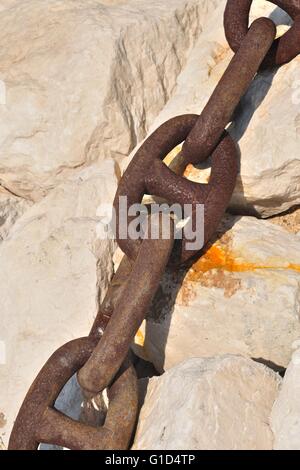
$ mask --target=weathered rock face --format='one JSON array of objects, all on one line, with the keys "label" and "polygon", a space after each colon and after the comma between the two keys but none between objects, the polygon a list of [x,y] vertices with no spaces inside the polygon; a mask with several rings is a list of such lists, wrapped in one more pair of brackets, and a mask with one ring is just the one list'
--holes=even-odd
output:
[{"label": "weathered rock face", "polygon": [[[279,395],[273,407],[271,418],[271,425],[274,435],[274,450],[300,450],[300,348],[293,355],[292,360],[286,372]],[[298,347],[300,345],[298,341]]]},{"label": "weathered rock face", "polygon": [[239,354],[271,362],[279,366],[288,366],[292,352],[292,343],[300,337],[299,303],[300,299],[300,244],[298,237],[273,224],[250,217],[235,218],[228,216],[220,230],[216,241],[188,271],[168,271],[162,280],[160,289],[149,313],[147,321],[143,323],[135,348],[136,352],[152,362],[159,371],[169,368],[191,357],[205,357],[228,353]]},{"label": "weathered rock face", "polygon": [[207,13],[213,10],[218,0],[181,0],[145,2],[112,2],[91,1],[56,0],[46,5],[37,0],[4,3],[0,12],[0,41],[1,45],[0,62],[0,184],[17,195],[32,200],[37,201],[66,177],[71,170],[106,157],[121,157],[128,154],[145,133],[174,90],[176,79],[186,61],[187,54],[199,35]]},{"label": "weathered rock face", "polygon": [[114,172],[114,165],[111,160],[99,166],[95,165],[81,171],[74,177],[52,191],[48,196],[28,210],[16,223],[12,229],[8,238],[0,244],[0,289],[1,295],[0,342],[1,351],[0,358],[0,414],[3,413],[3,424],[0,428],[0,435],[6,445],[12,424],[18,409],[31,383],[43,364],[55,350],[69,340],[87,335],[97,312],[100,299],[104,294],[112,273],[112,262],[113,242],[99,239],[103,225],[103,213],[101,204],[112,202],[116,188],[116,178]]},{"label": "weathered rock face", "polygon": [[300,210],[299,208],[294,210],[289,213],[275,217],[271,218],[269,221],[278,225],[282,227],[286,230],[292,233],[299,235],[300,233]]},{"label": "weathered rock face", "polygon": [[268,421],[271,409],[277,394],[280,381],[280,377],[269,369],[248,359],[236,356],[227,356],[205,359],[191,359],[166,372],[162,377],[151,379],[147,389],[146,397],[141,413],[137,432],[133,448],[137,450],[147,449],[164,450],[268,450],[272,449],[273,436]]},{"label": "weathered rock face", "polygon": [[[258,74],[242,101],[229,128],[230,133],[238,143],[241,151],[240,174],[230,207],[240,214],[259,214],[264,217],[280,213],[300,203],[299,179],[300,175],[299,145],[300,141],[300,116],[299,112],[300,92],[300,57],[276,71],[270,71]],[[221,1],[215,11],[209,15],[202,34],[190,55],[187,63],[177,81],[178,85],[175,92],[152,126],[153,129],[170,117],[185,113],[200,113],[207,102],[232,57],[232,53],[225,38],[223,24],[223,14],[225,2]],[[271,14],[271,18],[279,24],[289,22],[287,15],[270,3],[263,1],[253,2],[252,18]],[[207,171],[203,176],[199,175],[195,180],[206,181]]]},{"label": "weathered rock face", "polygon": [[10,194],[4,190],[0,188],[0,242],[6,238],[11,228],[19,217],[23,215],[28,208],[32,205],[30,202],[23,199]]}]

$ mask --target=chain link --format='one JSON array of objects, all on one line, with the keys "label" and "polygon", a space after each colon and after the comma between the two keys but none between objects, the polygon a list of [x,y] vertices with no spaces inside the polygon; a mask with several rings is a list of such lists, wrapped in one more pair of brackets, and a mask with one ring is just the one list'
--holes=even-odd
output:
[{"label": "chain link", "polygon": [[54,409],[54,403],[61,390],[66,383],[88,359],[96,344],[95,340],[90,338],[81,338],[68,343],[55,352],[45,365],[33,383],[22,405],[10,437],[9,449],[20,450],[36,450],[41,442],[63,446],[74,450],[78,449],[83,450],[126,449],[129,444],[136,420],[138,399],[136,375],[132,365],[124,364],[123,368],[113,384],[109,390],[110,407],[103,427],[96,428],[75,421]]},{"label": "chain link", "polygon": [[[279,66],[289,62],[295,58],[300,53],[300,0],[269,0],[274,4],[286,11],[293,20],[293,26],[281,37],[274,41],[263,63],[263,68],[270,67]],[[248,32],[249,19],[249,15],[253,0],[228,0],[225,11],[224,18],[225,35],[231,48],[234,52],[238,52],[243,40]]]},{"label": "chain link", "polygon": [[[159,285],[160,280],[165,269],[173,247],[174,239],[171,235],[174,233],[172,221],[169,216],[162,214],[154,214],[149,219],[148,229],[159,234],[159,239],[153,239],[147,236],[143,241],[140,247],[139,252],[121,296],[116,303],[112,317],[99,342],[88,361],[78,374],[78,380],[83,389],[95,394],[104,390],[111,382],[118,371],[127,354],[136,333],[145,317],[150,304]],[[164,239],[163,233],[170,233],[171,237]]]},{"label": "chain link", "polygon": [[[136,374],[128,356],[130,345],[147,312],[169,259],[174,243],[172,236],[166,239],[162,236],[164,228],[169,227],[172,235],[172,221],[169,216],[160,214],[149,217],[148,228],[158,227],[159,237],[155,240],[147,236],[139,240],[124,239],[119,236],[119,228],[128,227],[132,219],[127,215],[124,221],[120,209],[120,197],[127,197],[128,206],[142,201],[145,193],[165,198],[169,204],[191,204],[194,212],[199,204],[204,204],[204,244],[208,242],[215,231],[230,201],[235,185],[238,172],[238,149],[226,129],[241,98],[248,89],[255,75],[261,67],[281,65],[295,58],[300,53],[300,0],[276,0],[272,2],[286,11],[294,21],[289,31],[275,42],[276,28],[271,19],[263,18],[255,20],[249,28],[249,16],[252,0],[227,0],[224,21],[226,37],[235,54],[233,58],[201,115],[184,115],[173,118],[157,129],[142,145],[129,165],[119,184],[114,203],[117,214],[117,242],[126,255],[112,281],[89,336],[68,343],[55,352],[40,372],[27,394],[18,415],[10,438],[9,449],[36,450],[40,442],[51,443],[73,449],[128,449],[134,432],[138,410],[138,391]],[[79,382],[86,396],[94,396],[108,387],[109,406],[104,426],[98,427],[74,421],[56,410],[55,401],[66,382],[77,372]],[[211,155],[212,169],[209,184],[198,184],[172,172],[162,161],[171,150],[183,141],[181,158],[183,170],[187,164],[203,162]],[[185,262],[199,251],[188,251],[183,238],[179,262]]]}]

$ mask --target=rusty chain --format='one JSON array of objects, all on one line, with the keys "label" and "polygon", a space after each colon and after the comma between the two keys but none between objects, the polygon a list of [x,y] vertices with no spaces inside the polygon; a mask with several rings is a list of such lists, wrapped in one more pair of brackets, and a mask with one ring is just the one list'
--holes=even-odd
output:
[{"label": "rusty chain", "polygon": [[[293,25],[282,37],[275,40],[272,45],[264,61],[263,65],[269,67],[282,65],[291,61],[299,54],[300,48],[300,0],[269,0],[274,4],[286,11],[293,20]],[[249,15],[250,10],[253,0],[228,0],[227,3],[224,18],[225,34],[229,44],[234,52],[238,51],[248,31]]]},{"label": "rusty chain", "polygon": [[[72,449],[128,449],[134,432],[138,413],[138,389],[136,373],[128,355],[131,344],[138,329],[146,314],[172,252],[174,241],[172,237],[165,239],[162,235],[165,227],[172,228],[173,223],[170,217],[163,214],[153,214],[149,219],[148,228],[157,227],[159,235],[158,239],[147,238],[136,240],[117,238],[118,244],[126,255],[113,279],[88,337],[69,342],[54,353],[39,373],[27,394],[15,422],[10,438],[9,449],[35,450],[41,442],[59,445]],[[204,245],[208,242],[216,230],[232,196],[238,172],[238,149],[226,130],[236,108],[257,73],[262,67],[279,66],[295,58],[300,52],[300,0],[275,0],[271,2],[288,12],[294,24],[281,38],[275,40],[276,30],[274,23],[268,18],[256,19],[249,28],[249,16],[252,0],[228,0],[224,16],[225,33],[229,44],[235,54],[224,74],[200,116],[196,115],[184,115],[173,118],[158,128],[141,146],[130,163],[119,184],[114,203],[117,214],[117,235],[120,215],[119,198],[126,195],[129,206],[141,202],[145,193],[165,198],[170,203],[191,204],[194,212],[199,204],[204,204]],[[109,405],[104,425],[99,427],[75,421],[55,409],[55,402],[64,385],[76,372],[85,396],[92,397],[108,388]],[[211,155],[212,167],[209,184],[197,184],[173,172],[162,161],[171,150],[183,141],[181,156],[185,168],[189,163],[196,164],[204,161]],[[183,239],[179,258],[180,262],[185,262],[197,253],[186,249],[186,240]],[[128,226],[132,218],[128,216],[126,222]]]}]

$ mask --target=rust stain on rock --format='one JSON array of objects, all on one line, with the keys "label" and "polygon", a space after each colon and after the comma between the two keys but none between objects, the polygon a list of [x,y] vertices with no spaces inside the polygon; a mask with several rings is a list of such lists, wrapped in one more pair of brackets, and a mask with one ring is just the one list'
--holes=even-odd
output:
[{"label": "rust stain on rock", "polygon": [[213,244],[207,251],[192,267],[187,274],[180,290],[177,302],[186,306],[190,304],[196,297],[196,288],[195,283],[197,283],[204,287],[211,288],[215,288],[224,289],[224,298],[231,298],[241,287],[241,279],[234,275],[234,272],[239,272],[246,271],[250,268],[247,264],[237,266],[235,261],[224,248]]},{"label": "rust stain on rock", "polygon": [[192,267],[188,274],[187,279],[192,281],[196,281],[200,278],[202,278],[202,274],[215,269],[221,270],[232,273],[235,272],[244,272],[253,270],[257,268],[256,264],[245,262],[241,262],[232,255],[229,250],[222,246],[216,244],[210,247],[206,252]]},{"label": "rust stain on rock", "polygon": [[300,265],[290,263],[288,266],[288,269],[298,272],[300,272]]},{"label": "rust stain on rock", "polygon": [[291,270],[296,272],[300,272],[300,265],[291,263],[286,264],[283,260],[282,265],[262,264],[257,264],[245,261],[241,257],[234,254],[231,248],[231,239],[230,232],[227,232],[219,241],[209,247],[203,256],[196,261],[188,272],[184,280],[177,299],[177,303],[186,306],[190,304],[197,296],[196,287],[195,282],[205,287],[224,289],[224,298],[231,298],[241,287],[241,280],[235,273],[252,272],[259,270],[278,269]]}]

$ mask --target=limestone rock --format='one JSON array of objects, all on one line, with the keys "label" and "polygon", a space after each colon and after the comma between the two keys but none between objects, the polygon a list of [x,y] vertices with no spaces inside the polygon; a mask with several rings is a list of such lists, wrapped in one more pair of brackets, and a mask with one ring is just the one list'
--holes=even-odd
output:
[{"label": "limestone rock", "polygon": [[[231,209],[240,214],[260,215],[266,217],[281,213],[300,203],[299,179],[300,175],[299,145],[300,141],[300,116],[299,112],[300,88],[300,56],[292,62],[276,70],[259,73],[241,102],[235,114],[233,122],[229,127],[229,131],[239,145],[241,153],[240,174],[231,203]],[[177,79],[177,88],[165,107],[154,122],[153,129],[169,118],[182,113],[200,113],[207,102],[232,57],[232,53],[225,38],[223,24],[224,1],[220,1],[214,12],[210,14],[196,45],[189,56],[187,64]],[[257,0],[253,5],[251,19],[261,16],[269,16],[278,24],[287,24],[290,20],[288,16],[272,4],[263,0]],[[195,181],[207,181],[208,171],[197,174]]]},{"label": "limestone rock", "polygon": [[25,2],[5,2],[0,9],[0,136],[0,185],[17,195],[37,202],[73,170],[106,157],[123,157],[144,137],[149,126],[167,101],[174,89],[177,77],[186,61],[187,54],[200,34],[207,15],[217,4],[218,0],[182,0],[156,1],[102,2],[98,0],[54,0],[46,5],[38,0],[29,0]]},{"label": "limestone rock", "polygon": [[104,295],[112,273],[112,256],[114,245],[113,241],[101,239],[105,223],[105,203],[112,203],[117,184],[113,161],[107,161],[99,165],[94,165],[80,172],[75,176],[56,188],[40,202],[31,207],[14,225],[7,239],[0,244],[0,285],[1,307],[0,330],[0,411],[3,415],[3,425],[0,429],[0,434],[6,446],[15,416],[30,385],[41,367],[55,350],[68,341],[88,334],[99,305],[100,298]]},{"label": "limestone rock", "polygon": [[11,194],[4,190],[0,188],[0,242],[6,238],[11,228],[19,217],[23,215],[25,212],[32,204],[28,201],[22,198],[17,197]]},{"label": "limestone rock", "polygon": [[[273,407],[271,418],[271,425],[274,435],[274,450],[300,450],[300,348],[294,354],[286,372],[279,395]],[[298,340],[297,346],[298,348],[300,344]]]},{"label": "limestone rock", "polygon": [[173,368],[160,377],[151,379],[147,389],[145,401],[143,405],[133,448],[137,450],[147,449],[154,450],[272,450],[272,434],[268,421],[271,409],[277,394],[280,381],[280,377],[268,368],[251,360],[236,356],[226,356],[206,359],[196,358],[191,359]]},{"label": "limestone rock", "polygon": [[285,367],[290,363],[293,342],[300,338],[300,320],[299,316],[300,294],[300,240],[296,235],[288,233],[282,228],[269,222],[249,217],[236,217],[228,216],[224,221],[216,236],[216,240],[193,265],[190,269],[180,270],[167,270],[147,318],[140,329],[135,346],[136,353],[153,363],[160,373],[190,357],[208,357],[228,353],[239,354],[270,362],[279,367]]},{"label": "limestone rock", "polygon": [[295,210],[294,210],[289,213],[275,217],[271,218],[269,221],[278,225],[279,225],[284,228],[291,233],[299,234],[300,232],[300,210],[299,208]]}]

